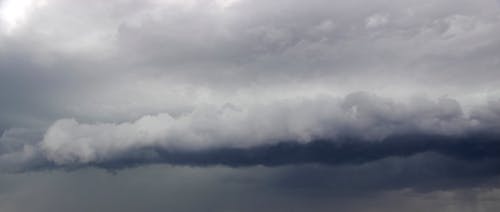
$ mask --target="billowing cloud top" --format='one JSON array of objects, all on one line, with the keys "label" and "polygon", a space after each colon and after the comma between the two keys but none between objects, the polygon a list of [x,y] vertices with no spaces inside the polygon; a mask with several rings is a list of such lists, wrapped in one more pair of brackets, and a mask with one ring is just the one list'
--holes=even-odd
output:
[{"label": "billowing cloud top", "polygon": [[[351,155],[339,161],[359,161],[357,154],[372,154],[366,160],[430,151],[467,158],[471,153],[496,158],[496,152],[474,150],[478,143],[496,149],[500,119],[500,38],[500,5],[495,0],[389,1],[321,1],[177,0],[64,1],[60,0],[2,0],[0,7],[0,169],[19,170],[36,167],[157,162],[212,164],[278,164],[300,162],[331,162],[341,152]],[[305,156],[318,154],[313,146],[324,141],[331,151],[322,158]],[[371,149],[372,153],[351,151],[349,145]],[[279,158],[280,162],[267,161],[262,158]]]}]

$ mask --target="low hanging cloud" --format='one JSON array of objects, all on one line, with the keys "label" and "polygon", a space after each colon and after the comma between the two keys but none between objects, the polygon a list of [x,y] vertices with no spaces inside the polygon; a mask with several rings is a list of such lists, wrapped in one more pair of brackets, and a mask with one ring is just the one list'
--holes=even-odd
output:
[{"label": "low hanging cloud", "polygon": [[429,151],[465,158],[471,154],[486,157],[497,157],[498,142],[496,130],[500,123],[496,121],[500,115],[496,102],[464,112],[457,101],[446,97],[435,100],[424,98],[414,98],[405,103],[364,92],[356,92],[343,98],[323,97],[312,99],[299,99],[280,101],[265,105],[255,105],[243,107],[227,103],[219,107],[208,105],[195,109],[189,113],[173,116],[166,113],[145,116],[133,122],[84,124],[72,119],[60,119],[50,126],[39,143],[25,145],[25,148],[35,148],[35,152],[47,162],[59,166],[101,165],[106,166],[126,166],[138,163],[172,163],[200,165],[220,164],[233,165],[272,165],[300,163],[353,163],[366,162],[392,156],[406,156]]}]

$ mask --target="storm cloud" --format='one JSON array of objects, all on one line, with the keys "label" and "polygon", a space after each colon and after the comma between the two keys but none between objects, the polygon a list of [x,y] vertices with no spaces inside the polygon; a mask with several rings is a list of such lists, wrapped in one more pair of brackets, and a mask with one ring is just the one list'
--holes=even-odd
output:
[{"label": "storm cloud", "polygon": [[[175,118],[168,114],[161,114],[143,117],[136,121],[115,124],[111,123],[81,124],[72,119],[59,120],[48,129],[40,146],[49,159],[59,164],[76,163],[84,163],[109,160],[118,155],[135,149],[150,148],[170,149],[174,151],[200,151],[224,148],[250,148],[262,145],[272,145],[281,142],[296,142],[305,144],[318,140],[328,140],[333,143],[344,142],[352,142],[384,145],[382,141],[395,137],[401,137],[402,146],[407,145],[411,148],[414,144],[404,141],[414,136],[416,145],[442,141],[431,137],[438,137],[444,140],[467,138],[474,134],[489,134],[483,138],[476,138],[477,142],[494,140],[498,133],[494,130],[498,125],[480,115],[487,111],[475,112],[466,116],[457,101],[447,98],[442,98],[435,102],[429,100],[416,98],[406,105],[365,93],[354,93],[342,99],[322,98],[310,100],[290,100],[263,106],[257,106],[247,109],[228,104],[218,107],[197,108],[192,112]],[[331,155],[338,155],[332,151]],[[493,112],[496,108],[490,108]]]},{"label": "storm cloud", "polygon": [[228,149],[243,151],[289,143],[303,145],[320,141],[385,145],[384,140],[414,136],[458,140],[485,134],[489,144],[497,135],[496,130],[500,124],[496,47],[500,42],[494,35],[498,30],[498,3],[491,1],[467,2],[444,1],[437,3],[375,1],[370,3],[325,1],[306,3],[299,1],[273,2],[255,1],[147,1],[72,2],[51,0],[45,1],[2,1],[1,64],[1,97],[2,157],[14,164],[19,161],[44,160],[60,165],[108,162],[142,149],[154,149],[184,153]]},{"label": "storm cloud", "polygon": [[[2,138],[2,156],[6,169],[19,170],[53,168],[74,168],[88,166],[95,166],[110,169],[118,169],[153,163],[164,163],[180,165],[206,166],[225,165],[234,167],[263,165],[272,166],[299,164],[324,164],[329,165],[360,164],[392,157],[408,157],[422,153],[435,153],[465,161],[497,160],[500,155],[500,143],[496,116],[500,115],[495,101],[465,113],[457,101],[446,97],[434,101],[418,96],[404,103],[363,92],[357,92],[342,98],[323,97],[314,99],[287,100],[266,105],[257,105],[251,108],[242,108],[228,103],[220,107],[207,106],[176,116],[165,113],[145,116],[133,122],[84,124],[72,119],[62,119],[55,122],[44,132],[35,132],[21,129],[6,131]],[[491,168],[492,173],[496,173],[497,168]]]},{"label": "storm cloud", "polygon": [[[458,190],[496,188],[500,169],[500,38],[500,3],[494,0],[403,0],[344,1],[258,0],[115,0],[109,1],[21,0],[0,0],[0,172],[17,175],[52,172],[90,173],[97,178],[95,167],[121,174],[142,169],[151,171],[165,165],[174,170],[204,170],[209,175],[222,172],[246,173],[237,176],[237,181],[245,180],[251,170],[270,174],[256,184],[281,192],[296,188],[322,196],[372,191],[383,192],[410,188],[416,191]],[[383,180],[377,172],[387,175]],[[326,205],[318,211],[329,209]]]}]

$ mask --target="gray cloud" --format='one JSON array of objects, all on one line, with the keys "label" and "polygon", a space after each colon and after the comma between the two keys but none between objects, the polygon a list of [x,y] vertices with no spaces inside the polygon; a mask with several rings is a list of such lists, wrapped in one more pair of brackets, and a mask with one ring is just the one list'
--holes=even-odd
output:
[{"label": "gray cloud", "polygon": [[[95,210],[83,195],[91,179],[114,180],[89,167],[98,167],[118,172],[116,179],[140,179],[142,169],[152,173],[150,177],[157,183],[158,166],[144,166],[150,164],[171,164],[174,173],[167,185],[182,190],[174,181],[186,186],[185,177],[198,173],[200,177],[187,178],[200,183],[198,187],[230,196],[257,186],[264,189],[256,204],[241,200],[222,208],[227,203],[217,199],[217,195],[193,195],[199,191],[186,185],[187,192],[168,202],[174,211],[199,211],[197,205],[187,207],[177,202],[200,202],[209,207],[208,211],[239,210],[238,204],[277,211],[284,205],[301,210],[329,211],[333,207],[351,211],[367,211],[359,202],[390,205],[373,211],[412,211],[394,203],[405,202],[415,207],[417,201],[442,211],[494,211],[499,206],[482,199],[486,195],[496,196],[499,161],[500,93],[499,51],[500,7],[496,0],[441,0],[367,1],[233,0],[116,0],[112,1],[4,0],[0,2],[0,170],[0,188],[0,211],[34,211],[30,204],[15,206],[19,203],[35,197],[11,190],[23,191],[22,187],[11,188],[12,176],[23,176],[37,187],[50,180],[48,187],[38,187],[37,194],[54,191],[41,199],[42,203],[52,202],[74,188],[78,191],[58,207],[36,204],[43,211],[67,211],[73,203],[82,209]],[[127,209],[135,209],[131,199],[149,202],[140,196],[126,192],[111,199],[124,203]],[[473,189],[481,190],[480,206],[459,208],[456,203],[470,201]],[[91,199],[100,209],[119,210],[98,198]],[[103,194],[110,194],[124,186],[118,182],[110,187],[103,186]],[[64,186],[54,182],[74,174],[75,179]],[[449,198],[462,190],[469,196],[450,202]],[[420,199],[420,195],[446,199],[439,203]],[[236,187],[221,183],[214,183],[213,179],[234,180]],[[163,199],[152,198],[150,203],[165,207]],[[259,192],[242,192],[249,199],[255,199]],[[380,199],[371,200],[369,193],[376,193]],[[329,204],[331,196],[335,196],[335,204]],[[494,189],[493,195],[481,189]],[[341,202],[353,203],[341,208]],[[162,197],[166,192],[154,190]]]},{"label": "gray cloud", "polygon": [[453,136],[467,135],[480,130],[481,120],[468,118],[464,115],[458,101],[443,97],[436,102],[424,99],[415,99],[405,104],[366,93],[354,93],[342,99],[325,98],[285,101],[246,108],[228,104],[218,107],[210,106],[198,108],[191,112],[175,118],[168,114],[160,114],[153,116],[145,116],[135,122],[115,123],[81,124],[71,119],[65,119],[55,122],[47,131],[40,145],[49,158],[59,164],[74,163],[85,163],[104,160],[132,149],[154,147],[192,151],[223,147],[238,148],[252,147],[286,141],[296,141],[302,143],[323,139],[332,140],[347,138],[370,142],[377,142],[391,136],[414,134]]},{"label": "gray cloud", "polygon": [[[268,101],[287,95],[293,97],[311,97],[324,93],[341,96],[360,90],[375,91],[382,96],[397,97],[425,93],[433,97],[450,95],[465,104],[476,104],[486,96],[498,96],[497,48],[498,44],[498,5],[493,1],[451,1],[433,2],[409,1],[399,2],[379,1],[367,2],[319,1],[314,3],[298,1],[277,2],[257,1],[238,1],[225,7],[213,1],[109,1],[71,2],[51,0],[43,4],[36,1],[25,9],[26,14],[0,36],[1,108],[1,128],[24,127],[45,127],[59,118],[73,117],[90,122],[97,121],[110,122],[136,119],[146,114],[169,113],[181,113],[205,103]],[[367,21],[373,18],[384,19],[384,24],[366,28]]]},{"label": "gray cloud", "polygon": [[[40,142],[44,153],[59,164],[67,161],[88,162],[108,157],[136,148],[149,147],[200,149],[211,147],[247,147],[287,140],[305,142],[317,139],[333,139],[344,136],[356,136],[361,140],[379,140],[391,135],[415,133],[456,136],[478,130],[492,130],[497,125],[496,104],[498,93],[497,51],[498,39],[494,36],[498,30],[498,5],[492,1],[399,2],[375,1],[371,3],[327,1],[308,3],[300,1],[275,2],[259,1],[235,1],[231,3],[216,1],[146,1],[72,2],[53,0],[49,1],[31,1],[24,5],[6,1],[2,3],[2,28],[0,50],[1,99],[0,128],[4,131],[12,128],[49,129],[45,137],[30,143]],[[369,90],[384,98],[363,94],[350,94],[358,90]],[[414,94],[428,96],[419,99],[410,97]],[[39,144],[29,144],[36,150]],[[432,101],[446,95],[452,96]]]},{"label": "gray cloud", "polygon": [[24,170],[57,167],[68,167],[97,166],[110,169],[129,167],[151,163],[162,163],[196,165],[213,165],[244,166],[265,165],[269,166],[295,164],[319,163],[335,165],[364,163],[395,156],[406,157],[421,153],[432,152],[465,160],[496,159],[498,154],[497,109],[496,101],[491,101],[486,105],[464,112],[456,100],[444,97],[437,100],[416,97],[405,103],[363,92],[357,92],[342,98],[324,97],[313,99],[300,99],[283,101],[245,108],[230,104],[226,104],[219,107],[208,105],[178,116],[173,116],[167,113],[143,117],[133,122],[84,124],[72,119],[65,119],[57,121],[44,132],[33,132],[26,130],[9,130],[2,135],[4,166],[6,170]]}]

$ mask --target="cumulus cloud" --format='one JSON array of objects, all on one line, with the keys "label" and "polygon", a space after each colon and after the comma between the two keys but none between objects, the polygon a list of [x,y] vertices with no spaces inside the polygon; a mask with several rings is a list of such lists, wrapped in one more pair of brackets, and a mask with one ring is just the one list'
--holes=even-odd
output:
[{"label": "cumulus cloud", "polygon": [[[189,152],[210,151],[216,149],[244,149],[274,145],[285,142],[295,142],[302,144],[323,140],[340,143],[348,141],[367,143],[377,143],[396,138],[401,139],[401,143],[412,149],[416,145],[427,145],[429,141],[436,146],[443,145],[434,138],[445,140],[470,139],[471,135],[480,134],[497,135],[490,127],[490,120],[476,115],[469,116],[464,113],[459,103],[455,100],[443,97],[435,101],[423,98],[415,98],[407,102],[400,102],[359,91],[342,98],[325,97],[314,99],[301,99],[276,102],[266,105],[255,105],[244,108],[229,104],[218,107],[209,105],[195,109],[191,112],[174,117],[166,113],[146,116],[132,122],[84,124],[72,119],[57,120],[47,131],[41,143],[41,147],[48,159],[60,165],[72,164],[98,163],[115,160],[127,153],[149,148],[177,152]],[[416,144],[406,142],[412,135],[418,139],[412,139]],[[476,143],[481,144],[486,140],[480,138]],[[420,151],[436,150],[431,147]],[[391,149],[394,144],[387,144],[387,148]],[[231,157],[226,159],[230,163]]]},{"label": "cumulus cloud", "polygon": [[228,103],[221,105],[204,105],[187,112],[174,115],[164,113],[144,116],[131,122],[111,122],[83,123],[73,119],[61,119],[54,122],[45,132],[22,129],[11,129],[4,132],[0,140],[3,162],[0,166],[6,170],[21,170],[54,167],[77,167],[83,165],[94,165],[111,168],[124,167],[147,163],[162,163],[204,165],[224,164],[233,166],[248,165],[281,165],[297,163],[362,163],[394,156],[407,156],[424,152],[434,152],[464,159],[475,159],[495,157],[498,144],[496,128],[499,124],[497,101],[491,100],[488,104],[464,111],[458,101],[447,97],[432,99],[417,96],[404,101],[379,96],[366,92],[356,92],[343,97],[322,96],[314,98],[290,99],[271,102],[264,104],[236,105]]}]

